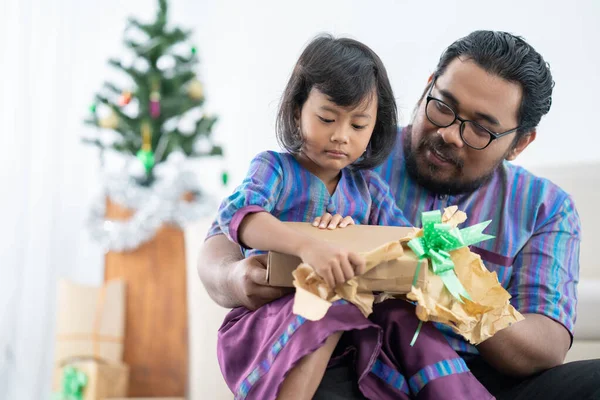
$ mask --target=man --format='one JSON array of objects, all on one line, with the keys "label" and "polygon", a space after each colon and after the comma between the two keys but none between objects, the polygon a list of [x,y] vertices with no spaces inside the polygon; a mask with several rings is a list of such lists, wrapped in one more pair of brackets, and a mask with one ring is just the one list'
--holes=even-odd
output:
[{"label": "man", "polygon": [[[450,343],[464,359],[473,373],[496,397],[501,399],[600,398],[600,360],[562,364],[572,341],[579,267],[580,221],[571,198],[558,187],[510,163],[536,139],[538,121],[550,110],[554,81],[543,58],[521,38],[502,32],[476,31],[452,44],[443,54],[415,110],[411,125],[401,130],[397,146],[388,160],[377,170],[390,185],[398,205],[412,224],[420,226],[420,213],[456,204],[475,222],[493,220],[486,232],[496,236],[495,240],[482,243],[472,249],[481,255],[487,268],[497,272],[500,281],[513,297],[512,304],[526,316],[524,320],[500,332],[477,347],[471,346],[450,330],[440,326]],[[206,240],[199,268],[199,274],[210,295],[218,304],[230,308],[240,306],[254,309],[283,295],[285,290],[265,286],[265,257],[253,257],[243,260],[238,248],[221,234]],[[361,398],[355,386],[350,384],[347,366],[329,369],[315,397],[324,398]],[[378,315],[378,321],[385,321],[386,316]]]}]

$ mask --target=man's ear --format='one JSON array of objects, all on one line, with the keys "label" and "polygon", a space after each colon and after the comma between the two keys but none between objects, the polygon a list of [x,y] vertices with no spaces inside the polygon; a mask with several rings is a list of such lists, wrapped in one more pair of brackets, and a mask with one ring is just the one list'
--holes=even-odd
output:
[{"label": "man's ear", "polygon": [[524,150],[534,141],[536,137],[536,132],[535,128],[529,132],[521,136],[513,146],[511,150],[508,153],[505,158],[506,160],[511,161],[515,160],[520,153]]}]

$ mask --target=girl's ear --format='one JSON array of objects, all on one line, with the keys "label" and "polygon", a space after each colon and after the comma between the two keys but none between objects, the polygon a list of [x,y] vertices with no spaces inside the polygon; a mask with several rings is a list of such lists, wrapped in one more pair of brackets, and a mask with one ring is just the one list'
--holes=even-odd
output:
[{"label": "girl's ear", "polygon": [[300,125],[301,113],[300,108],[297,106],[295,106],[294,111],[294,121],[296,126],[298,126]]}]

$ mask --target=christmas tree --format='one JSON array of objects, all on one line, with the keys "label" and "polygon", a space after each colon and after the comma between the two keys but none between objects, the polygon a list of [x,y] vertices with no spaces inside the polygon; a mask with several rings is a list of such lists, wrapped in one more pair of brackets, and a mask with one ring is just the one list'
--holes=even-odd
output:
[{"label": "christmas tree", "polygon": [[[195,46],[186,44],[192,32],[169,27],[167,23],[167,0],[159,0],[159,9],[154,23],[145,24],[131,17],[128,21],[124,44],[133,54],[134,60],[129,66],[117,59],[110,59],[108,63],[128,76],[132,84],[123,87],[106,81],[101,91],[95,95],[95,100],[90,109],[91,115],[85,123],[101,128],[95,138],[85,138],[84,142],[97,146],[103,151],[108,148],[136,156],[143,165],[146,174],[140,183],[147,185],[153,183],[153,166],[166,160],[171,152],[180,151],[189,157],[222,155],[222,149],[213,142],[211,135],[217,117],[199,113],[204,102],[203,86],[196,77],[195,69],[199,62]],[[109,144],[100,139],[107,129],[117,132],[118,139]],[[192,119],[186,130],[180,125],[181,118]],[[127,37],[132,30],[144,39],[136,40]],[[101,117],[98,108],[108,109],[108,114]]]}]

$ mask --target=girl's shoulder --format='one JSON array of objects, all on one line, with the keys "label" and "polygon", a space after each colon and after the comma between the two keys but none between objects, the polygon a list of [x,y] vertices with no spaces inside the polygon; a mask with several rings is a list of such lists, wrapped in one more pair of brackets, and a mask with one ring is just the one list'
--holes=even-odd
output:
[{"label": "girl's shoulder", "polygon": [[262,151],[255,156],[254,155],[254,160],[259,161],[282,164],[289,164],[295,160],[293,156],[288,153],[284,153],[277,151],[269,150],[265,150],[267,151]]},{"label": "girl's shoulder", "polygon": [[255,164],[266,164],[270,165],[275,168],[280,169],[288,169],[292,165],[295,160],[291,154],[269,150],[267,151],[263,151],[259,153],[253,158],[252,163]]},{"label": "girl's shoulder", "polygon": [[377,172],[372,169],[363,169],[349,168],[347,167],[345,171],[346,176],[354,180],[363,180],[368,184],[373,181],[378,181],[382,179]]}]

